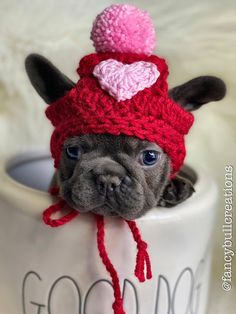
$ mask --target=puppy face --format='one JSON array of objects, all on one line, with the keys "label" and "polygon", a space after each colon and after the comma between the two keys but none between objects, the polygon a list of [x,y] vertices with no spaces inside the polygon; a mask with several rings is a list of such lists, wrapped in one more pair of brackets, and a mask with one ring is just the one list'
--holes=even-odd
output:
[{"label": "puppy face", "polygon": [[106,216],[119,216],[127,220],[135,219],[141,216],[148,210],[157,204],[159,199],[168,180],[171,170],[170,159],[157,144],[122,135],[116,136],[106,134],[98,135],[91,134],[70,138],[65,141],[58,172],[58,177],[61,195],[67,202],[72,207],[82,212],[91,212]]}]

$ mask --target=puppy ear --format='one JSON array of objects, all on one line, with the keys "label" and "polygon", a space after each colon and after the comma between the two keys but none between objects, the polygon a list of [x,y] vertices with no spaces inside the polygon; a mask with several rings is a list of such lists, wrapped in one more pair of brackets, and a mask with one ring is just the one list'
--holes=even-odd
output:
[{"label": "puppy ear", "polygon": [[173,88],[169,90],[169,95],[173,100],[181,105],[185,110],[190,111],[196,110],[202,106],[202,105],[212,101],[216,101],[220,100],[225,96],[226,92],[226,87],[224,82],[220,79],[216,77],[212,76],[200,76],[189,81],[182,85]]},{"label": "puppy ear", "polygon": [[166,207],[172,207],[176,205],[181,203],[191,196],[195,191],[193,187],[193,184],[187,179],[180,176],[177,176],[177,177],[173,179],[169,182],[165,188],[161,198],[160,199],[158,203],[159,206]]},{"label": "puppy ear", "polygon": [[38,93],[45,101],[48,105],[64,95],[68,91],[76,85],[67,77],[56,68],[52,63],[42,56],[35,54],[30,54],[25,61],[25,65],[26,71],[31,82],[35,89]]}]

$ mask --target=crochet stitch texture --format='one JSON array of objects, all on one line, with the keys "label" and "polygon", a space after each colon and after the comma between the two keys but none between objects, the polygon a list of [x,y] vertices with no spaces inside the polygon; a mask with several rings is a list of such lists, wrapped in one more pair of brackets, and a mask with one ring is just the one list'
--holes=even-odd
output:
[{"label": "crochet stitch texture", "polygon": [[143,53],[147,55],[151,55],[155,47],[156,42],[155,39],[155,30],[151,19],[148,13],[128,4],[120,5],[116,4],[107,8],[100,14],[95,19],[91,33],[91,39],[92,39],[97,52],[114,52],[131,53],[129,52]]},{"label": "crochet stitch texture", "polygon": [[[82,58],[77,71],[81,78],[74,87],[62,97],[50,105],[46,110],[46,114],[55,128],[51,138],[51,148],[52,156],[55,161],[55,167],[58,168],[63,144],[66,138],[73,136],[85,134],[99,134],[106,133],[116,135],[124,134],[128,136],[134,136],[142,140],[146,140],[157,143],[171,159],[172,163],[172,175],[176,174],[182,165],[186,154],[184,140],[184,135],[187,134],[194,120],[193,115],[182,108],[168,96],[168,86],[167,82],[168,68],[164,59],[154,55],[149,56],[145,55],[130,53],[93,53]],[[140,91],[130,99],[123,101],[118,101],[101,88],[97,78],[93,74],[94,67],[103,61],[109,59],[113,59],[126,64],[130,64],[140,61],[150,62],[156,65],[160,75],[154,84],[150,87]]]},{"label": "crochet stitch texture", "polygon": [[158,78],[160,74],[156,67],[153,63],[141,61],[130,64],[124,64],[118,61],[112,59],[108,59],[99,63],[94,69],[93,75],[98,78],[99,83],[102,89],[106,91],[112,96],[119,101],[122,100],[130,99],[140,91],[152,86]]}]

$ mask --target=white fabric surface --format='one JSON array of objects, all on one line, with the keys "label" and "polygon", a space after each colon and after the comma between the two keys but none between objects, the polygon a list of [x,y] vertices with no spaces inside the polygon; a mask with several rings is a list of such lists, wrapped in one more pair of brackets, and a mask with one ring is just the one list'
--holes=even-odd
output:
[{"label": "white fabric surface", "polygon": [[[230,0],[181,0],[177,1],[171,0],[148,1],[141,0],[129,2],[149,11],[154,21],[157,32],[157,54],[165,57],[168,61],[170,69],[169,83],[171,87],[199,75],[206,74],[219,76],[226,82],[228,91],[225,99],[219,103],[211,103],[195,113],[196,122],[188,137],[187,143],[188,153],[187,160],[194,164],[203,164],[219,183],[219,191],[221,199],[217,223],[215,229],[215,244],[210,302],[208,314],[235,313],[236,304],[234,296],[236,290],[227,293],[221,289],[221,277],[223,273],[223,234],[221,230],[223,222],[223,200],[224,168],[226,164],[236,165],[236,143],[235,139],[236,129],[236,65],[236,0]],[[51,127],[44,115],[45,104],[33,90],[26,76],[24,69],[24,57],[31,52],[38,52],[49,58],[65,73],[76,81],[75,68],[81,56],[93,51],[89,36],[92,22],[96,14],[108,5],[116,2],[105,0],[49,0],[44,2],[39,0],[1,0],[0,7],[0,156],[5,155],[34,146],[48,146],[51,131]],[[236,265],[234,260],[234,276],[236,273]]]}]

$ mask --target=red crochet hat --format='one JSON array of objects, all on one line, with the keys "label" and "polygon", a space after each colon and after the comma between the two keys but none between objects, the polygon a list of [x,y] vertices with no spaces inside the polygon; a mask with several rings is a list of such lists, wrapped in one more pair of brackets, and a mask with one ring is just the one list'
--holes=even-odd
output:
[{"label": "red crochet hat", "polygon": [[185,156],[185,150],[184,135],[188,133],[194,119],[192,114],[186,111],[179,105],[169,98],[167,80],[168,68],[164,59],[151,54],[155,45],[155,34],[153,25],[148,14],[130,5],[113,5],[106,9],[96,18],[91,35],[97,52],[83,57],[77,70],[80,78],[76,85],[61,98],[50,105],[46,110],[46,114],[55,128],[51,138],[51,150],[55,163],[55,167],[58,167],[63,143],[67,137],[91,133],[96,134],[107,133],[115,135],[123,134],[156,143],[169,155],[172,163],[172,177],[179,170],[183,163]]}]

